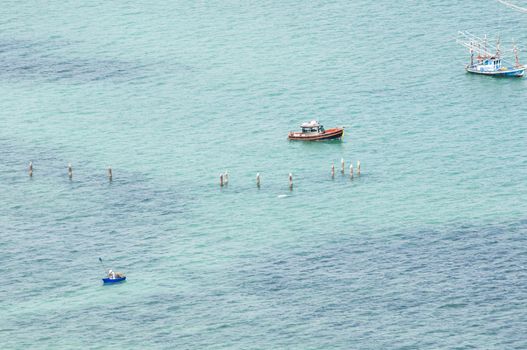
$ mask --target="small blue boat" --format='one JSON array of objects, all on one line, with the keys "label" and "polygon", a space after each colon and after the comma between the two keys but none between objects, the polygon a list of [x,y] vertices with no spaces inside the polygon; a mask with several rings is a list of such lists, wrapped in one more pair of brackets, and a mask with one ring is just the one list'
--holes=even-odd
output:
[{"label": "small blue boat", "polygon": [[106,284],[117,283],[122,282],[126,280],[126,276],[122,277],[110,278],[104,278],[102,279],[104,284]]},{"label": "small blue boat", "polygon": [[[126,278],[125,274],[121,272],[116,272],[111,269],[107,269],[107,277],[102,279],[103,283],[106,284],[111,284],[116,283],[123,282],[127,279]],[[100,262],[104,269],[104,265],[102,259],[102,258],[98,257]]]}]

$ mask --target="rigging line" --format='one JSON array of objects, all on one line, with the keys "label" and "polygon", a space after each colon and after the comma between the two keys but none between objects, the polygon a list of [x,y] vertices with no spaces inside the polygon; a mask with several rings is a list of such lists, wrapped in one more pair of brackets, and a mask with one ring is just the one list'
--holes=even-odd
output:
[{"label": "rigging line", "polygon": [[523,13],[527,13],[527,8],[521,7],[504,0],[496,0],[500,3],[510,8]]},{"label": "rigging line", "polygon": [[504,13],[504,11],[501,7],[499,10],[498,25],[498,41],[500,40],[502,27],[502,17]]}]

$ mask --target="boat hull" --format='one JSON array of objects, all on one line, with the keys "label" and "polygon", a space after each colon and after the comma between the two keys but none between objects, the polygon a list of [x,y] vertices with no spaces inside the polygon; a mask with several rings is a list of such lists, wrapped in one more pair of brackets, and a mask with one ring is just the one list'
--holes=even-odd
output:
[{"label": "boat hull", "polygon": [[109,284],[118,283],[122,282],[126,280],[126,277],[121,277],[119,278],[112,279],[110,278],[104,278],[102,279],[104,284]]},{"label": "boat hull", "polygon": [[290,132],[288,136],[288,140],[303,141],[321,141],[338,139],[342,138],[344,132],[344,128],[335,128],[326,130],[324,133],[312,134],[306,134],[299,132]]},{"label": "boat hull", "polygon": [[525,69],[526,68],[509,68],[502,70],[490,71],[478,70],[475,68],[471,67],[467,67],[466,70],[469,73],[483,75],[498,77],[523,77]]}]

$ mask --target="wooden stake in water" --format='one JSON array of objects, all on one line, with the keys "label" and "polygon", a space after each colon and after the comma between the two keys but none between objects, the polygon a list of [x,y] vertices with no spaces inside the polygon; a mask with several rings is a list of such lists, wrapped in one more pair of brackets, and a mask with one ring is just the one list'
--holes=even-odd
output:
[{"label": "wooden stake in water", "polygon": [[331,169],[331,177],[334,178],[335,173],[335,169],[334,164],[332,164]]},{"label": "wooden stake in water", "polygon": [[293,189],[293,178],[292,173],[289,173],[289,187],[292,192]]},{"label": "wooden stake in water", "polygon": [[33,165],[31,161],[30,160],[29,166],[28,173],[29,171],[29,176],[32,177],[33,175]]},{"label": "wooden stake in water", "polygon": [[68,165],[68,176],[71,180],[72,178],[73,173],[72,169],[72,166],[70,162]]},{"label": "wooden stake in water", "polygon": [[260,175],[261,174],[257,173],[256,178],[256,184],[259,189],[260,187]]},{"label": "wooden stake in water", "polygon": [[341,158],[341,173],[344,174],[345,172],[345,162],[343,158]]},{"label": "wooden stake in water", "polygon": [[109,181],[112,181],[113,177],[112,169],[110,165],[108,168],[108,170],[107,174]]}]

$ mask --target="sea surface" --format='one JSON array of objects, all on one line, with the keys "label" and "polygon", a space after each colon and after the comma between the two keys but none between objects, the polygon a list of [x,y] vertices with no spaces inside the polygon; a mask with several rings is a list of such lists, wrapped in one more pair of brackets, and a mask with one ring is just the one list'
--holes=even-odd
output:
[{"label": "sea surface", "polygon": [[[267,1],[5,1],[0,6],[0,349],[527,349],[527,79],[497,79],[465,74],[468,52],[454,42],[458,30],[501,37],[506,50],[513,40],[527,46],[527,15],[508,9],[496,1]],[[299,143],[286,141],[287,132],[314,118],[327,127],[346,126],[342,142]],[[103,287],[101,279],[109,267],[128,274],[126,283]],[[229,171],[229,185],[219,188],[219,174]],[[294,189],[288,189],[288,173],[293,173]],[[28,162],[33,161],[34,177],[28,177]],[[355,166],[355,178],[348,177],[350,162]],[[113,182],[105,177],[109,165],[113,170]],[[68,162],[73,166],[73,178],[67,176]],[[341,158],[345,159],[345,174],[340,174]],[[261,188],[256,187],[256,173],[261,174]],[[361,176],[356,176],[357,161],[361,161]]]}]

